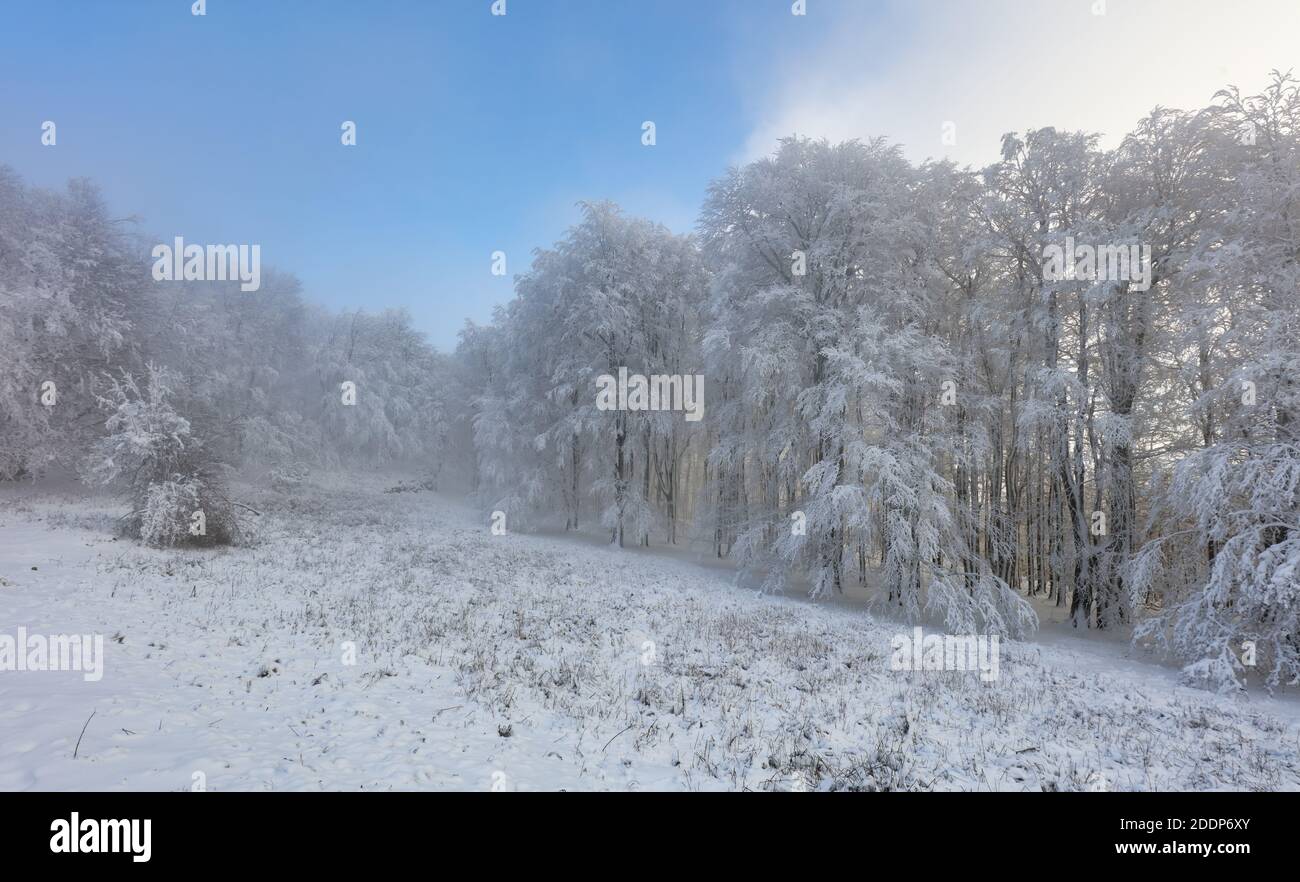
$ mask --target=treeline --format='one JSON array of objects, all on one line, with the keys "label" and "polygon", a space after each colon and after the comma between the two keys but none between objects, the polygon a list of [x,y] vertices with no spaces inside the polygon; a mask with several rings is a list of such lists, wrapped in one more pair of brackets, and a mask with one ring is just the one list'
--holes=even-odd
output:
[{"label": "treeline", "polygon": [[[15,480],[56,469],[77,473],[89,482],[126,485],[132,499],[135,531],[159,545],[189,540],[189,515],[201,506],[211,522],[208,541],[229,541],[239,529],[224,489],[230,470],[244,467],[279,485],[293,485],[313,468],[409,461],[436,473],[444,459],[447,357],[434,351],[402,312],[335,314],[306,303],[293,276],[267,272],[258,291],[241,292],[239,282],[154,282],[151,246],[131,220],[112,217],[93,184],[74,180],[63,194],[26,187],[12,170],[0,166],[0,479]],[[354,403],[344,404],[344,383],[354,384]]]},{"label": "treeline", "polygon": [[[692,240],[598,203],[553,249],[543,250],[491,326],[468,328],[455,358],[466,398],[455,420],[474,439],[476,477],[483,504],[523,524],[545,517],[572,529],[596,522],[617,542],[703,540],[773,591],[797,582],[819,597],[858,583],[912,620],[936,615],[950,630],[1022,633],[1036,623],[1025,595],[1067,607],[1077,627],[1138,626],[1138,635],[1188,660],[1190,675],[1229,687],[1254,668],[1270,686],[1300,677],[1300,109],[1296,80],[1277,74],[1263,95],[1242,96],[1230,88],[1197,113],[1157,109],[1109,151],[1090,135],[1047,128],[1004,136],[1000,161],[982,170],[909,163],[888,143],[785,141],[773,156],[733,169],[713,184]],[[695,423],[672,411],[598,409],[598,378],[622,367],[638,375],[704,375],[704,418]]]},{"label": "treeline", "polygon": [[[767,590],[805,590],[818,597],[865,585],[878,603],[911,619],[935,618],[951,631],[1023,634],[1037,624],[1027,597],[1065,607],[1078,628],[1124,628],[1184,659],[1193,677],[1228,688],[1255,671],[1270,687],[1300,678],[1300,90],[1288,74],[1255,97],[1226,90],[1199,112],[1156,109],[1112,150],[1090,135],[1047,128],[1003,137],[1000,161],[978,171],[942,162],[910,163],[886,141],[838,143],[790,138],[770,157],[730,170],[712,185],[695,236],[682,236],[598,202],[553,248],[541,249],[489,326],[468,325],[454,354],[437,354],[400,312],[334,314],[305,303],[294,278],[268,271],[254,293],[233,282],[154,282],[146,242],[130,223],[111,218],[92,185],[75,181],[63,195],[31,189],[0,168],[0,479],[19,479],[58,465],[130,490],[136,532],[157,545],[190,540],[193,509],[215,513],[214,541],[238,541],[238,515],[223,487],[230,468],[263,469],[275,485],[290,488],[311,469],[402,462],[466,479],[486,512],[503,512],[511,530],[544,524],[603,529],[615,544],[703,542]],[[698,421],[671,400],[663,410],[609,408],[599,394],[611,377],[703,378]]]}]

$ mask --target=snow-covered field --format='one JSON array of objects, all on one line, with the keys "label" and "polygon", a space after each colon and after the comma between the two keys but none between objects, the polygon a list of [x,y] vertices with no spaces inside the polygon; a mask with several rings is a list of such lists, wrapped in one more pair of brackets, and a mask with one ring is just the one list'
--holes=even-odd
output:
[{"label": "snow-covered field", "polygon": [[293,790],[347,789],[588,790],[940,789],[961,790],[1300,789],[1300,715],[1289,699],[1223,697],[1181,686],[1160,666],[1125,659],[1127,648],[1044,635],[1042,642],[1002,642],[999,680],[983,683],[977,673],[890,671],[890,639],[908,629],[847,606],[762,596],[734,586],[727,572],[668,556],[550,536],[496,535],[459,502],[428,492],[382,493],[392,482],[371,475],[285,497],[261,490],[243,498],[263,512],[256,547],[221,551],[156,551],[113,536],[116,501],[10,487],[0,497],[0,633],[101,633],[106,638],[105,676],[95,683],[74,672],[0,672],[0,788],[6,789]]}]

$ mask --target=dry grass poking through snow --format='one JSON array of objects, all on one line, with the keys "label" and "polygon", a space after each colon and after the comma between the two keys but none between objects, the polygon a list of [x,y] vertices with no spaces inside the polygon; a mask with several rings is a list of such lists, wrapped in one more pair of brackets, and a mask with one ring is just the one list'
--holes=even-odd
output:
[{"label": "dry grass poking through snow", "polygon": [[[370,787],[485,786],[494,775],[532,789],[868,789],[1300,789],[1300,732],[1247,702],[1174,687],[1169,679],[1133,671],[1077,671],[1073,654],[1031,643],[1003,642],[999,681],[982,683],[976,673],[906,673],[889,671],[890,640],[901,628],[854,611],[752,594],[701,568],[661,558],[524,535],[494,536],[459,507],[429,493],[384,494],[371,489],[306,489],[294,498],[264,494],[260,544],[239,550],[158,552],[119,542],[100,554],[90,590],[126,605],[156,608],[172,642],[193,639],[213,665],[242,664],[248,694],[273,707],[293,716],[293,746],[276,747],[312,771],[273,786],[357,787],[355,774],[383,743],[394,755],[364,771]],[[345,763],[349,743],[335,738],[324,696],[336,713],[369,698],[381,685],[430,722],[399,741],[376,741]],[[432,762],[430,740],[456,740],[463,774],[452,782],[412,769]],[[103,514],[51,501],[39,509],[63,530],[103,528]],[[332,669],[344,640],[359,648],[356,669]],[[236,786],[271,786],[256,764],[248,764]],[[372,711],[378,732],[416,725]],[[310,672],[296,659],[317,657]]]}]

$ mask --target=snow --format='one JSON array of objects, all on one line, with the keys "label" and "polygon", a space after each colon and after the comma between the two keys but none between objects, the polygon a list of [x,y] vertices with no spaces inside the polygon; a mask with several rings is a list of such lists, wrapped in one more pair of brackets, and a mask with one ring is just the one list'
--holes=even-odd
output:
[{"label": "snow", "polygon": [[[1170,669],[1132,658],[1123,645],[1073,639],[1049,624],[1038,643],[1003,640],[999,680],[985,684],[976,672],[891,672],[890,641],[908,626],[879,620],[854,606],[763,595],[735,585],[730,573],[676,556],[624,550],[548,535],[492,534],[488,524],[455,499],[428,492],[382,493],[390,478],[350,474],[283,494],[241,487],[241,497],[263,513],[255,547],[220,550],[152,550],[111,534],[122,507],[106,496],[82,497],[19,486],[0,489],[0,632],[102,633],[107,655],[103,680],[89,683],[77,672],[0,672],[0,789],[87,790],[223,790],[696,790],[865,788],[963,790],[1300,789],[1300,716],[1293,701],[1257,695],[1236,699],[1178,685]],[[343,664],[348,641],[356,644],[356,665]]]}]

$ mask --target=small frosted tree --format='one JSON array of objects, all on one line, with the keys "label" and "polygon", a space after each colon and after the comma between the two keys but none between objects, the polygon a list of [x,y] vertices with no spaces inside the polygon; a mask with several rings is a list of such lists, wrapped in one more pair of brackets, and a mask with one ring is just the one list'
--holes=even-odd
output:
[{"label": "small frosted tree", "polygon": [[128,532],[151,546],[168,547],[183,544],[206,545],[233,544],[245,535],[225,492],[218,465],[206,455],[201,441],[193,434],[190,421],[176,411],[171,401],[176,375],[150,362],[143,384],[125,370],[120,377],[109,377],[106,394],[99,396],[100,404],[110,413],[105,423],[106,434],[96,445],[84,468],[84,477],[92,484],[123,487],[133,507],[125,519]]}]

